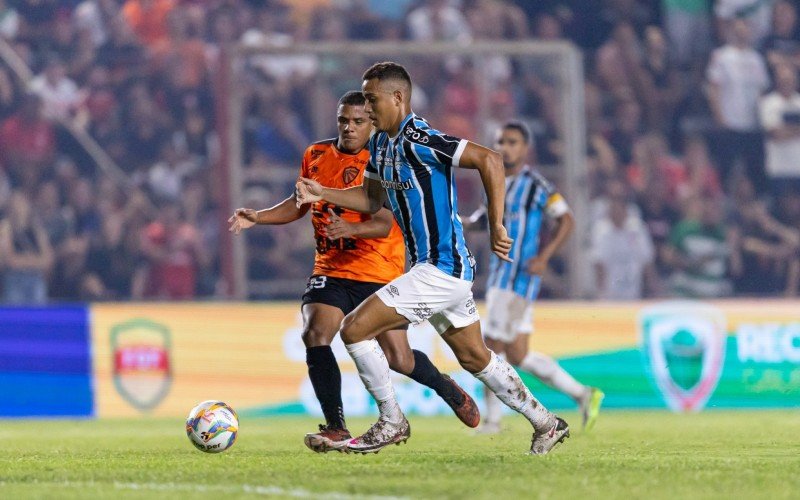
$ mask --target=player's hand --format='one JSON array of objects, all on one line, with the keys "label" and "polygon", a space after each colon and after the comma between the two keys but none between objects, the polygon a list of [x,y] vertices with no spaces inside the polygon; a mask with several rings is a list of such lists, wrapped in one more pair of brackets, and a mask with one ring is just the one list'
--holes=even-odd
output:
[{"label": "player's hand", "polygon": [[230,224],[229,231],[237,235],[243,230],[251,227],[255,225],[257,220],[257,211],[249,208],[240,208],[235,210],[233,215],[227,220]]},{"label": "player's hand", "polygon": [[526,262],[526,267],[528,272],[532,275],[543,276],[547,269],[548,265],[548,259],[541,256],[537,256],[530,259]]},{"label": "player's hand", "polygon": [[329,216],[329,222],[325,229],[325,235],[328,239],[335,240],[341,238],[353,237],[356,231],[355,224],[346,221],[336,214],[332,209],[328,208]]},{"label": "player's hand", "polygon": [[514,262],[509,256],[512,246],[513,240],[508,237],[506,229],[502,224],[490,229],[491,248],[495,255],[502,260],[509,262]]},{"label": "player's hand", "polygon": [[323,186],[318,182],[314,180],[301,177],[296,184],[295,191],[295,195],[297,200],[296,204],[298,208],[305,204],[313,203],[322,200]]}]

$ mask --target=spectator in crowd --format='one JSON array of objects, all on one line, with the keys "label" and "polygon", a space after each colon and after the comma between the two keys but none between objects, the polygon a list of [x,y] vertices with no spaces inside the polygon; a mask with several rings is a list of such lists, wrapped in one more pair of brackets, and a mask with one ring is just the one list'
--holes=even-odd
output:
[{"label": "spectator in crowd", "polygon": [[143,44],[152,47],[167,40],[168,36],[167,18],[170,12],[176,8],[176,2],[172,0],[126,0],[121,13],[127,23]]},{"label": "spectator in crowd", "polygon": [[20,23],[20,16],[14,7],[10,5],[8,1],[4,0],[0,0],[0,36],[7,40],[13,40],[16,36],[18,32]]},{"label": "spectator in crowd", "polygon": [[73,231],[73,222],[68,211],[62,204],[61,194],[55,181],[46,181],[40,185],[35,198],[35,203],[36,211],[46,232],[48,240],[52,247],[57,251],[61,245]]},{"label": "spectator in crowd", "polygon": [[642,64],[643,48],[640,40],[632,24],[624,19],[616,24],[610,37],[597,51],[595,65],[595,69],[598,80],[604,89],[614,96],[629,96],[637,98],[642,97],[644,70]]},{"label": "spectator in crowd", "polygon": [[607,215],[593,225],[590,254],[594,269],[596,281],[597,297],[603,300],[637,300],[644,296],[645,286],[651,290],[655,289],[656,277],[654,265],[654,246],[646,227],[642,220],[628,209],[629,201],[625,193],[616,190],[612,184],[608,197],[609,203]]},{"label": "spectator in crowd", "polygon": [[643,134],[644,128],[642,118],[641,105],[631,96],[625,96],[615,102],[613,126],[607,140],[616,153],[619,162],[624,165],[630,164],[633,157],[633,146],[636,140]]},{"label": "spectator in crowd", "polygon": [[47,302],[47,275],[53,264],[54,255],[45,229],[34,215],[29,199],[24,193],[17,191],[11,194],[7,215],[0,223],[0,269],[2,269],[3,302],[20,305],[39,305]]},{"label": "spectator in crowd", "polygon": [[643,97],[648,109],[647,113],[649,128],[657,130],[668,131],[673,126],[673,118],[677,105],[683,94],[682,76],[669,57],[668,43],[663,31],[658,26],[647,26],[644,35],[644,47],[642,83],[643,87]]},{"label": "spectator in crowd", "polygon": [[663,5],[664,11],[665,31],[670,42],[672,59],[679,65],[683,67],[687,66],[694,60],[702,58],[706,55],[710,47],[711,37],[710,0],[664,0]]},{"label": "spectator in crowd", "polygon": [[749,33],[752,40],[753,46],[759,47],[770,32],[772,13],[772,2],[766,2],[746,0],[715,0],[714,11],[718,30],[724,38],[729,32],[737,29],[735,25],[739,23],[743,24]]},{"label": "spectator in crowd", "polygon": [[775,90],[763,97],[760,102],[760,121],[766,135],[766,171],[774,195],[786,185],[800,191],[800,94],[798,90],[797,69],[789,64],[780,64],[775,69]]},{"label": "spectator in crowd", "polygon": [[646,226],[654,247],[654,264],[659,286],[668,276],[672,269],[664,260],[665,250],[672,230],[681,218],[680,214],[671,202],[667,185],[656,178],[650,180],[643,192],[638,197],[638,204],[641,208],[643,222]]},{"label": "spectator in crowd", "polygon": [[731,296],[733,290],[731,278],[740,274],[742,265],[735,233],[724,221],[722,204],[719,199],[702,195],[687,201],[687,215],[674,227],[665,250],[665,262],[674,269],[671,278],[672,292],[679,296],[695,298],[715,298]]},{"label": "spectator in crowd", "polygon": [[430,0],[408,13],[406,21],[409,39],[419,41],[450,41],[466,43],[473,39],[469,24],[460,10],[452,5],[448,0]]},{"label": "spectator in crowd", "polygon": [[683,162],[686,169],[687,183],[678,193],[681,199],[686,199],[703,193],[719,199],[724,196],[722,185],[717,170],[711,161],[709,154],[707,143],[702,136],[689,136],[685,141]]},{"label": "spectator in crowd", "polygon": [[777,221],[786,226],[800,229],[800,224],[797,223],[800,221],[800,190],[795,189],[785,188],[778,193],[773,207],[771,212]]},{"label": "spectator in crowd", "polygon": [[153,194],[154,198],[167,200],[178,201],[183,193],[185,181],[190,177],[198,172],[200,167],[194,159],[186,155],[182,157],[172,141],[167,140],[162,144],[159,159],[148,171],[148,184],[149,192]]},{"label": "spectator in crowd", "polygon": [[43,112],[45,117],[52,120],[66,120],[73,117],[85,100],[85,95],[67,75],[64,63],[54,55],[46,63],[43,73],[35,77],[30,84],[30,90],[41,97],[43,105]]},{"label": "spectator in crowd", "polygon": [[52,125],[42,117],[41,98],[34,94],[28,94],[23,97],[19,111],[4,121],[0,129],[0,156],[14,183],[31,192],[41,177],[46,168],[50,167],[54,158],[56,146],[55,131]]},{"label": "spectator in crowd", "polygon": [[141,234],[140,245],[143,256],[146,261],[147,279],[143,293],[145,298],[155,298],[177,300],[187,300],[195,297],[198,276],[202,267],[209,265],[206,251],[198,228],[183,219],[181,207],[176,201],[162,202],[159,208],[157,219],[144,228]]},{"label": "spectator in crowd", "polygon": [[731,200],[732,216],[740,244],[742,259],[742,271],[735,279],[735,286],[737,294],[770,296],[781,294],[789,296],[797,296],[800,279],[800,231],[783,225],[771,216],[764,202],[756,198],[752,183],[747,177],[740,176],[735,179]]},{"label": "spectator in crowd", "polygon": [[661,133],[652,132],[636,140],[633,150],[633,161],[627,168],[626,174],[628,183],[633,189],[635,193],[641,194],[650,182],[656,179],[666,184],[670,199],[670,203],[674,204],[687,184],[687,174],[685,166],[681,161],[670,154],[666,139]]},{"label": "spectator in crowd", "polygon": [[707,71],[707,92],[713,119],[718,128],[714,154],[725,179],[735,167],[735,163],[739,160],[743,161],[747,175],[753,179],[759,192],[765,188],[763,165],[763,143],[758,121],[758,101],[760,96],[770,85],[769,77],[764,59],[753,47],[750,29],[744,19],[736,19],[731,22],[728,43],[712,52]]},{"label": "spectator in crowd", "polygon": [[781,64],[789,64],[800,68],[800,41],[797,28],[797,8],[792,2],[781,0],[775,3],[772,15],[772,31],[766,39],[762,50],[769,64],[773,68]]}]

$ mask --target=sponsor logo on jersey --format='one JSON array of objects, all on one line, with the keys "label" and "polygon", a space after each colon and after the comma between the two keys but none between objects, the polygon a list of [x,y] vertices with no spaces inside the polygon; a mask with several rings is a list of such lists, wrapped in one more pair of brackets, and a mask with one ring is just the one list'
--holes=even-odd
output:
[{"label": "sponsor logo on jersey", "polygon": [[381,184],[384,189],[389,189],[399,191],[405,190],[409,190],[413,189],[413,182],[409,179],[403,182],[397,181],[393,181],[381,180]]}]

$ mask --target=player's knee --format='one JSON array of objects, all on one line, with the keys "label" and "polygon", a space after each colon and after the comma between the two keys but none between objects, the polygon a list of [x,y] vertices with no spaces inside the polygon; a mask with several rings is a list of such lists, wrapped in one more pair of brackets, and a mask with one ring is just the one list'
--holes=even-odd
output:
[{"label": "player's knee", "polygon": [[333,336],[335,336],[335,332],[331,333],[314,326],[307,326],[302,333],[302,339],[306,348],[321,346],[330,345]]},{"label": "player's knee", "polygon": [[393,371],[406,375],[408,375],[414,370],[414,359],[413,352],[409,350],[399,352],[388,348],[384,353],[387,359],[388,364]]},{"label": "player's knee", "polygon": [[477,373],[486,368],[490,360],[490,353],[488,349],[482,350],[469,350],[459,353],[458,358],[459,364],[466,370],[471,373]]},{"label": "player's knee", "polygon": [[342,340],[345,344],[350,344],[367,339],[369,331],[366,327],[364,320],[351,312],[342,320],[340,328],[340,333]]}]

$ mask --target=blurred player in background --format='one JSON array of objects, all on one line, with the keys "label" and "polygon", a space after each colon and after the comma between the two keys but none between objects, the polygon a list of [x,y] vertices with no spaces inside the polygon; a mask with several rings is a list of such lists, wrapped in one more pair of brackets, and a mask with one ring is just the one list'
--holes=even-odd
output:
[{"label": "blurred player in background", "polygon": [[[305,444],[314,451],[325,452],[346,444],[351,437],[346,427],[341,396],[341,374],[330,345],[338,330],[343,318],[374,292],[404,273],[405,249],[402,235],[389,210],[382,208],[370,216],[344,209],[331,203],[320,202],[299,207],[293,195],[273,207],[257,211],[249,208],[238,208],[229,221],[235,234],[256,224],[284,224],[302,218],[311,207],[316,243],[315,266],[302,299],[303,332],[302,337],[306,347],[309,376],[326,420],[318,432],[305,435]],[[340,99],[337,112],[338,138],[317,142],[308,147],[303,158],[300,175],[332,188],[360,186],[370,152],[365,147],[373,128],[364,110],[365,100],[361,92],[348,92]],[[391,368],[432,389],[444,399],[466,425],[476,428],[480,418],[475,402],[449,377],[440,373],[424,353],[410,349],[404,324],[398,326],[377,336]]]},{"label": "blurred player in background", "polygon": [[480,145],[439,132],[411,110],[412,81],[405,68],[391,61],[373,65],[363,76],[362,89],[367,100],[366,110],[378,132],[369,139],[370,157],[362,185],[347,189],[330,189],[312,179],[302,178],[296,185],[298,203],[313,203],[322,200],[364,213],[379,213],[387,199],[403,231],[412,262],[411,270],[380,289],[344,318],[341,335],[365,385],[378,403],[380,418],[366,433],[347,442],[347,450],[357,452],[376,452],[388,445],[408,440],[410,427],[396,400],[387,363],[375,339],[376,333],[428,320],[452,349],[462,367],[480,380],[506,404],[526,417],[535,429],[530,450],[532,454],[545,454],[570,434],[567,423],[546,409],[530,392],[510,365],[487,349],[482,337],[477,309],[471,291],[474,274],[474,258],[467,248],[458,214],[454,174],[454,167],[478,169],[487,195],[487,211],[492,249],[501,259],[507,259],[512,244],[503,225],[504,171],[500,155]]},{"label": "blurred player in background", "polygon": [[[537,352],[529,352],[529,337],[533,330],[533,304],[539,292],[542,277],[546,271],[550,259],[561,247],[573,230],[574,220],[566,201],[544,177],[526,162],[530,156],[531,133],[523,122],[508,122],[498,131],[496,149],[502,154],[506,175],[506,192],[503,222],[514,242],[509,255],[511,262],[492,256],[486,296],[487,318],[483,331],[487,347],[499,355],[505,355],[508,362],[572,398],[579,406],[585,428],[590,428],[596,419],[604,395],[600,390],[580,384],[551,357]],[[496,434],[500,429],[501,410],[500,401],[489,391],[485,391],[487,412],[479,432]],[[540,248],[540,234],[545,217],[555,221],[554,234],[545,246]],[[487,208],[483,205],[464,222],[467,228],[472,229],[486,218]]]}]

